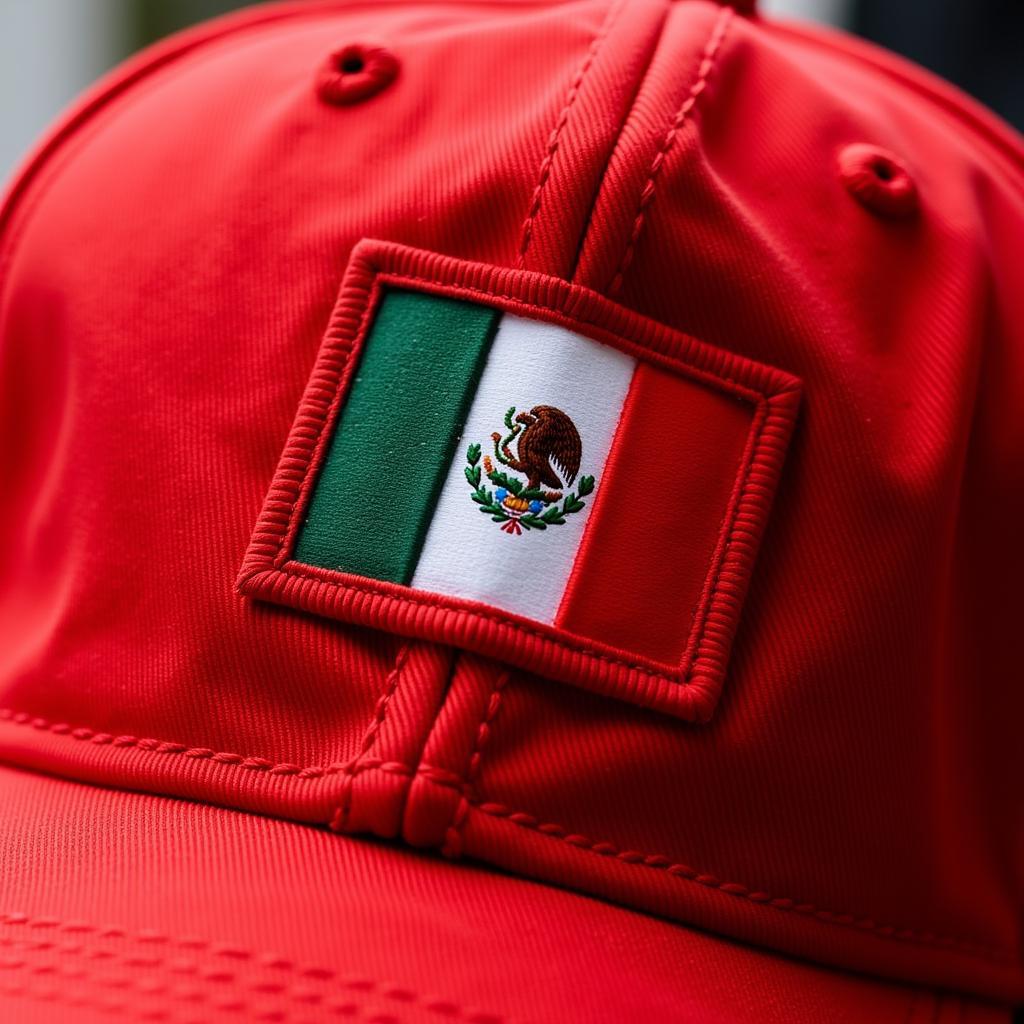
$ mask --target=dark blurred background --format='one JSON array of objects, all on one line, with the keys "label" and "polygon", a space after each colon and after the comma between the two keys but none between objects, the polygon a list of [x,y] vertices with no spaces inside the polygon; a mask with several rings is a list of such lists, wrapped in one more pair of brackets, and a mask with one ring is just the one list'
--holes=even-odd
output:
[{"label": "dark blurred background", "polygon": [[[188,25],[244,5],[233,0],[0,0],[0,178],[5,178],[49,121],[86,85],[124,57],[152,41]],[[760,7],[768,16],[810,20],[842,27],[908,56],[969,91],[1020,129],[1024,129],[1024,0],[761,0]]]}]

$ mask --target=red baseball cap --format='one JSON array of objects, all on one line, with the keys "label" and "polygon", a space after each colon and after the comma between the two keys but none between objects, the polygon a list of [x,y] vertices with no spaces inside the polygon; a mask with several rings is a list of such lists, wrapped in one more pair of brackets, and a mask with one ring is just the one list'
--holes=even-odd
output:
[{"label": "red baseball cap", "polygon": [[999,1021],[1024,997],[1020,627],[1024,570],[1024,199],[1021,139],[966,98],[906,63],[839,34],[766,21],[747,6],[659,0],[296,2],[235,14],[164,42],[112,73],[51,131],[11,186],[0,222],[0,905],[0,1014],[7,1021],[614,1021]]}]

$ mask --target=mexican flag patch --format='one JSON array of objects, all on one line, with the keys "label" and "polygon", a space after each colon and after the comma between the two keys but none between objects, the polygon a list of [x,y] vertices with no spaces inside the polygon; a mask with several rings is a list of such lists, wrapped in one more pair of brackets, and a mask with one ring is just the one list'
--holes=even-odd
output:
[{"label": "mexican flag patch", "polygon": [[474,650],[540,674],[695,720],[709,717],[722,684],[730,643],[797,407],[799,382],[784,373],[710,347],[566,282],[532,273],[463,262],[386,243],[364,242],[355,250],[313,373],[239,577],[241,593],[347,621]]}]

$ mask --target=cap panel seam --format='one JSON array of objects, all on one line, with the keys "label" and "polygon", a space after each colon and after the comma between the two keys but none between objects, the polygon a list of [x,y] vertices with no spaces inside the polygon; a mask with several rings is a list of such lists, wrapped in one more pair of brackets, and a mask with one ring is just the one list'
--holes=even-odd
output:
[{"label": "cap panel seam", "polygon": [[633,261],[649,208],[653,202],[661,169],[679,133],[687,122],[707,84],[728,29],[735,15],[733,7],[725,7],[717,18],[704,48],[697,76],[687,96],[677,111],[650,165],[647,179],[641,191],[637,212],[634,218],[627,246],[606,291],[609,297],[615,296],[621,288],[625,274]]},{"label": "cap panel seam", "polygon": [[[884,938],[937,948],[948,947],[997,963],[1015,962],[1012,952],[950,935],[940,935],[932,930],[881,924],[866,916],[823,910],[812,904],[790,897],[776,897],[741,883],[721,881],[711,873],[691,868],[664,855],[644,853],[634,849],[624,849],[608,841],[591,839],[564,826],[545,822],[539,817],[481,797],[468,795],[467,813],[473,809],[493,817],[501,818],[582,849],[626,863],[665,871],[670,875],[761,904],[813,917],[822,922],[871,932]],[[231,766],[271,774],[270,768],[285,769],[276,773],[309,781],[346,770],[348,765],[334,765],[324,768],[300,769],[291,764],[273,765],[270,761],[233,754],[218,754],[208,748],[190,748],[182,744],[126,736],[122,737],[85,728],[74,728],[64,723],[52,723],[25,713],[1,709],[0,719],[65,736],[77,740],[215,760]],[[446,769],[425,763],[416,767],[397,761],[366,759],[357,769],[358,774],[373,770],[408,776],[417,775],[437,785],[458,790],[462,794],[472,794],[469,780]],[[501,704],[493,695],[484,714],[489,728]],[[0,923],[11,923],[6,915],[0,914]],[[304,774],[307,770],[321,774]]]},{"label": "cap panel seam", "polygon": [[[611,29],[626,7],[625,0],[612,0],[602,22],[572,80],[564,102],[548,138],[548,142],[537,173],[537,180],[520,233],[520,242],[515,264],[518,269],[526,268],[526,258],[533,240],[533,229],[541,210],[556,158],[562,143],[562,137],[585,80],[610,34]],[[459,797],[443,835],[442,855],[452,858],[458,857],[461,852],[461,829],[469,811],[469,797],[489,734],[490,725],[500,706],[502,689],[511,673],[507,670],[498,674],[476,733],[466,772],[466,782],[453,773],[446,773],[445,778],[459,790]],[[459,663],[466,655],[465,651],[453,647],[452,679],[454,679]],[[586,230],[586,219],[576,244],[577,250]],[[432,734],[437,727],[436,715],[427,733]]]},{"label": "cap panel seam", "polygon": [[365,751],[352,760],[324,765],[301,766],[290,762],[278,762],[259,756],[220,751],[212,748],[131,735],[119,735],[86,727],[76,727],[64,722],[52,722],[42,717],[4,707],[0,712],[0,720],[99,746],[110,746],[123,749],[135,749],[166,755],[177,755],[192,760],[208,760],[217,764],[278,777],[295,778],[304,781],[314,781],[343,773],[354,776],[371,769],[378,769],[396,774],[411,775],[414,770],[404,763],[389,759],[368,757]]},{"label": "cap panel seam", "polygon": [[[741,883],[724,881],[711,873],[692,868],[665,855],[645,853],[633,848],[624,849],[607,840],[595,840],[556,823],[545,822],[537,816],[479,797],[468,796],[466,800],[470,808],[489,816],[503,819],[574,847],[628,864],[663,871],[671,876],[759,904],[813,918],[820,922],[872,933],[882,938],[933,948],[947,948],[998,964],[1012,964],[1016,962],[1010,951],[930,930],[879,923],[870,917],[821,909],[817,905],[791,897],[778,897]],[[469,782],[455,778],[446,770],[423,763],[416,772],[436,785],[457,788],[463,793],[468,792]]]},{"label": "cap panel seam", "polygon": [[737,882],[723,881],[710,872],[700,871],[664,855],[643,853],[635,849],[623,849],[610,841],[593,839],[555,823],[546,823],[536,816],[486,799],[479,792],[474,796],[485,752],[505,689],[511,679],[511,672],[506,669],[498,674],[479,726],[465,776],[460,778],[447,770],[422,762],[416,773],[436,785],[458,789],[460,798],[451,823],[446,831],[442,853],[449,858],[458,858],[464,849],[463,829],[472,809],[556,839],[571,846],[625,863],[665,871],[668,875],[756,903],[814,918],[819,921],[871,933],[879,937],[934,948],[951,948],[977,958],[997,963],[1012,963],[1013,959],[1009,951],[933,931],[879,923],[871,917],[822,909],[813,904],[790,897],[779,897]]},{"label": "cap panel seam", "polygon": [[360,746],[360,752],[356,759],[344,769],[344,781],[338,805],[330,821],[330,827],[336,831],[345,831],[351,812],[355,777],[360,771],[360,765],[365,763],[377,740],[401,680],[402,674],[411,649],[411,641],[407,641],[399,648],[394,665],[386,680],[383,691],[376,704],[374,717],[369,724]]},{"label": "cap panel seam", "polygon": [[[497,673],[494,684],[484,709],[484,713],[476,732],[474,746],[471,752],[463,781],[458,779],[460,797],[446,832],[441,854],[452,859],[459,857],[462,851],[462,828],[469,813],[473,787],[479,775],[484,751],[490,737],[492,725],[500,709],[503,689],[509,681],[511,674],[510,670],[506,669]],[[433,775],[432,779],[436,781],[444,776]]]},{"label": "cap panel seam", "polygon": [[609,7],[601,27],[592,42],[585,57],[572,81],[564,104],[557,118],[538,172],[538,181],[533,194],[529,210],[521,230],[521,239],[516,264],[517,268],[524,268],[527,254],[532,240],[533,224],[540,211],[545,190],[550,179],[552,167],[561,142],[561,135],[568,121],[571,110],[580,92],[584,80],[609,34],[612,25],[625,6],[625,0],[615,0]]}]

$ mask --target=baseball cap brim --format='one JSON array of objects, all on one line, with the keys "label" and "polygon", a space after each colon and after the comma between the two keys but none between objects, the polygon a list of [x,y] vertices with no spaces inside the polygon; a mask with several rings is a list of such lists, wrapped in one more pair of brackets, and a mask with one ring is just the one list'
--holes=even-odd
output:
[{"label": "baseball cap brim", "polygon": [[1008,1010],[950,995],[896,985],[794,961],[557,888],[380,842],[345,837],[312,827],[176,799],[108,789],[0,766],[0,1017],[7,1022],[109,1021],[114,1013],[127,1020],[300,1022],[313,1020],[428,1021],[674,1020],[717,1021],[1008,1021]]}]

